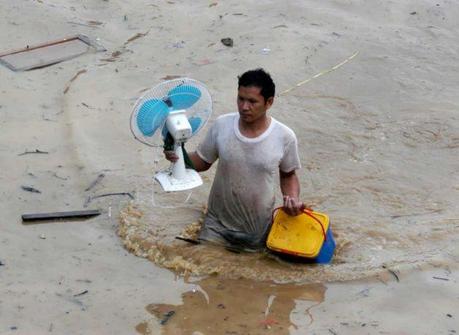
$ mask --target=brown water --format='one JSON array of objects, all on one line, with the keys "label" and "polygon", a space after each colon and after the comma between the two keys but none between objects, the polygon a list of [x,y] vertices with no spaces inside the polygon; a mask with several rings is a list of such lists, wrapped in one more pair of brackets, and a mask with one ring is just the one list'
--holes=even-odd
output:
[{"label": "brown water", "polygon": [[[248,280],[225,280],[218,276],[212,276],[196,282],[196,287],[182,295],[183,305],[153,304],[146,306],[146,310],[152,315],[156,317],[163,326],[162,335],[191,334],[213,334],[217,335],[240,334],[289,334],[289,329],[297,327],[292,322],[291,313],[301,300],[308,307],[296,312],[308,317],[311,324],[314,320],[310,310],[319,305],[324,299],[326,289],[324,285],[318,284],[312,284],[299,286],[291,285],[278,285]],[[149,324],[148,320],[139,324],[136,328],[139,333],[148,335]]]},{"label": "brown water", "polygon": [[[419,110],[410,107],[408,102],[397,101],[399,110],[383,108],[378,110],[339,96],[305,94],[295,91],[288,96],[277,97],[277,104],[281,106],[286,101],[293,112],[273,115],[292,127],[297,134],[303,169],[299,171],[303,201],[317,210],[328,214],[337,243],[336,253],[330,265],[311,265],[287,263],[267,253],[251,254],[235,254],[217,247],[191,245],[185,242],[173,240],[175,236],[183,234],[188,224],[199,222],[214,172],[205,175],[205,185],[190,192],[165,193],[156,184],[140,193],[135,204],[142,214],[133,218],[128,210],[123,212],[120,232],[128,249],[178,273],[200,275],[217,273],[224,278],[244,278],[258,280],[273,280],[277,282],[312,282],[339,281],[368,277],[380,271],[384,267],[410,267],[439,260],[457,260],[457,244],[459,237],[459,158],[459,123],[453,111],[442,104]],[[154,155],[163,165],[159,148]]]},{"label": "brown water", "polygon": [[[218,247],[195,245],[175,240],[174,236],[192,234],[199,226],[213,174],[205,175],[205,185],[190,192],[164,193],[157,184],[141,191],[135,205],[139,214],[132,216],[132,208],[124,210],[122,214],[120,233],[128,249],[178,273],[197,275],[218,274],[224,278],[242,278],[283,282],[311,282],[340,281],[367,277],[379,272],[384,267],[411,267],[425,263],[457,258],[457,242],[459,238],[458,195],[459,160],[457,159],[459,134],[456,117],[446,110],[440,114],[430,111],[418,112],[416,118],[410,118],[411,110],[402,110],[395,114],[378,112],[356,105],[347,99],[335,96],[293,94],[288,97],[289,105],[298,113],[275,116],[293,127],[299,139],[303,168],[299,173],[303,201],[317,210],[329,214],[337,245],[333,262],[329,265],[311,265],[288,263],[268,253],[248,254],[235,254]],[[304,113],[308,122],[294,122],[299,113]],[[156,156],[161,163],[161,153],[158,149]]]},{"label": "brown water", "polygon": [[[337,246],[332,263],[327,265],[320,265],[286,261],[268,252],[252,253],[235,253],[219,246],[205,245],[196,245],[174,239],[175,236],[183,236],[194,239],[200,225],[199,222],[202,211],[190,209],[175,212],[186,212],[199,220],[180,230],[172,220],[167,222],[167,227],[151,225],[140,210],[130,206],[123,211],[119,233],[123,240],[127,249],[139,256],[145,257],[159,265],[170,269],[183,276],[217,275],[224,279],[249,279],[257,281],[272,281],[280,283],[293,282],[325,282],[349,280],[372,276],[388,268],[412,267],[427,263],[433,263],[448,258],[448,251],[454,249],[453,239],[457,239],[457,221],[442,221],[443,227],[438,226],[427,233],[413,230],[409,232],[405,229],[402,233],[392,233],[386,229],[396,229],[395,223],[384,230],[376,228],[347,232],[336,225],[334,229]],[[352,238],[356,238],[356,242],[352,242]],[[444,245],[449,241],[450,245]]]}]

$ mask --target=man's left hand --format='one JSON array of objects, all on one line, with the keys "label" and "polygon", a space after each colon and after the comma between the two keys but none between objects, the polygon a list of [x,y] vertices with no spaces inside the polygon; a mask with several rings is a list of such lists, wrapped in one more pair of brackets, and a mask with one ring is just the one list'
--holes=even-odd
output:
[{"label": "man's left hand", "polygon": [[302,213],[304,208],[304,204],[296,198],[286,195],[282,198],[284,199],[283,209],[287,214],[292,216],[296,216]]}]

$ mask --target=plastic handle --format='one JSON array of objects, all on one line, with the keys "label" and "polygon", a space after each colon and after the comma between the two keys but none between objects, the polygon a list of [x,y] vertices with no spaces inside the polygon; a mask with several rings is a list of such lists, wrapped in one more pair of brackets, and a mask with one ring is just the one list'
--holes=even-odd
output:
[{"label": "plastic handle", "polygon": [[[302,212],[307,215],[314,219],[320,226],[322,230],[324,238],[324,242],[327,240],[326,235],[326,233],[323,225],[320,221],[320,220],[315,217],[312,213],[313,210],[310,208],[306,208],[303,204],[302,208]],[[272,223],[274,222],[275,212],[280,209],[282,209],[285,207],[281,206],[276,208],[275,208],[272,213]]]}]

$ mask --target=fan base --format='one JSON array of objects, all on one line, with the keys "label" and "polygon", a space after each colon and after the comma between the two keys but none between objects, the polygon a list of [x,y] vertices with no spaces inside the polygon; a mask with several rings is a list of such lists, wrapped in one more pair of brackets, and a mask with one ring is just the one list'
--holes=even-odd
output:
[{"label": "fan base", "polygon": [[167,171],[163,171],[156,174],[155,178],[166,192],[181,191],[191,189],[199,186],[203,184],[202,180],[199,174],[195,170],[189,169],[185,169],[185,176],[179,179],[175,178],[172,173],[173,172]]}]

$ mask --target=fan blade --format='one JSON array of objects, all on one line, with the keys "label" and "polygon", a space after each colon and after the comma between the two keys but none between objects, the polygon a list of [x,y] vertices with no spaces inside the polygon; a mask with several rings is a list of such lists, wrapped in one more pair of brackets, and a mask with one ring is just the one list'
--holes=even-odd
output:
[{"label": "fan blade", "polygon": [[199,89],[193,86],[187,85],[180,85],[169,91],[168,95],[171,102],[174,110],[187,109],[189,108],[197,102],[201,96],[201,93]]},{"label": "fan blade", "polygon": [[154,99],[150,99],[143,103],[143,104],[140,108],[136,119],[138,128],[144,136],[152,136],[157,129],[162,126],[166,119],[169,113],[169,109],[167,105],[161,100]]},{"label": "fan blade", "polygon": [[202,121],[200,117],[198,117],[192,116],[194,117],[190,117],[188,120],[191,126],[192,130],[192,134],[193,134],[198,130],[200,126]]}]

